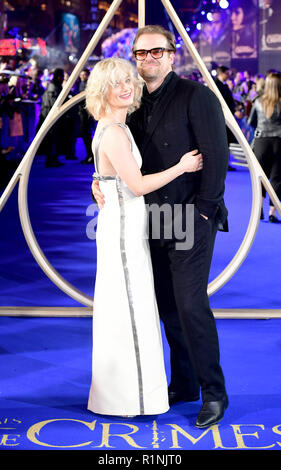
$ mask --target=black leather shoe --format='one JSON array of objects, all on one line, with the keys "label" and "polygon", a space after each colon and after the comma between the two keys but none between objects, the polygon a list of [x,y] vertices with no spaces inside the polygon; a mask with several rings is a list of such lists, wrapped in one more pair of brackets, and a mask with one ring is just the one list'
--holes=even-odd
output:
[{"label": "black leather shoe", "polygon": [[208,427],[219,422],[223,417],[224,413],[228,406],[228,399],[226,395],[222,400],[216,401],[204,402],[196,421],[195,426],[199,428],[203,428]]},{"label": "black leather shoe", "polygon": [[188,402],[198,401],[200,399],[200,395],[190,395],[186,393],[177,391],[168,391],[169,403],[170,406],[174,404],[175,403],[183,401]]},{"label": "black leather shoe", "polygon": [[272,223],[279,223],[279,221],[277,217],[273,215],[270,215],[269,218],[269,222]]}]

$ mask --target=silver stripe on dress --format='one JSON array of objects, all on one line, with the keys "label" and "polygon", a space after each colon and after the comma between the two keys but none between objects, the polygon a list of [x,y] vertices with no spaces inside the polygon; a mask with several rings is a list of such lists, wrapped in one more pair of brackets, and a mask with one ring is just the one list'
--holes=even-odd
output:
[{"label": "silver stripe on dress", "polygon": [[143,386],[141,364],[138,337],[135,319],[133,301],[128,267],[126,251],[125,246],[125,217],[124,202],[123,195],[121,187],[121,181],[118,175],[116,179],[116,184],[119,202],[120,210],[120,246],[121,256],[123,267],[128,300],[133,334],[134,345],[136,358],[138,379],[139,397],[140,415],[144,415],[144,405]]},{"label": "silver stripe on dress", "polygon": [[99,174],[99,173],[96,172],[92,175],[93,179],[93,180],[104,181],[111,180],[115,180],[116,178],[116,176],[114,175],[108,175],[104,176]]}]

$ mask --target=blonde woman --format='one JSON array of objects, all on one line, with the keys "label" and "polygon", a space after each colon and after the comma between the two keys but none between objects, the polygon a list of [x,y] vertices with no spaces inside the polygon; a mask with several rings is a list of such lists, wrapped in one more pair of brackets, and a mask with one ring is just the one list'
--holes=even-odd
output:
[{"label": "blonde woman", "polygon": [[93,342],[92,381],[87,409],[99,414],[129,416],[164,413],[169,409],[167,387],[163,355],[160,326],[154,291],[154,287],[146,224],[147,217],[143,195],[165,185],[184,173],[202,169],[202,155],[195,150],[184,155],[176,165],[162,172],[143,176],[140,171],[142,160],[132,136],[125,122],[127,114],[138,107],[142,91],[142,84],[136,77],[135,69],[132,64],[122,59],[113,58],[100,61],[94,68],[89,77],[86,89],[86,108],[98,123],[93,141],[93,149],[96,173],[93,180],[98,179],[106,202],[99,214],[96,239],[97,243],[97,267],[94,300],[93,321]]},{"label": "blonde woman", "polygon": [[[260,98],[256,99],[250,113],[248,124],[256,127],[254,143],[254,152],[265,173],[270,180],[271,184],[277,195],[281,200],[281,72],[269,73],[265,81],[264,91]],[[275,207],[270,199],[269,222],[278,223],[279,221],[275,215]],[[262,185],[262,194],[264,200],[266,192]],[[260,218],[264,218],[263,211]]]}]

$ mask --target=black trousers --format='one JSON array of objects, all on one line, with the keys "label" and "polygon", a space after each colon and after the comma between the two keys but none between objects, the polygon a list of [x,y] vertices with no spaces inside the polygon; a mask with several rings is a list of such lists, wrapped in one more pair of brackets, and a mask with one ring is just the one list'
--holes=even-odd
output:
[{"label": "black trousers", "polygon": [[187,393],[191,395],[197,395],[201,389],[202,401],[220,400],[225,394],[225,380],[220,364],[219,344],[215,320],[209,304],[207,289],[210,267],[217,229],[214,219],[205,220],[195,208],[194,227],[194,246],[188,250],[176,250],[175,243],[167,241],[163,246],[157,245],[152,241],[150,245],[156,295],[160,317],[163,322],[168,343],[170,347],[171,377],[170,387]]},{"label": "black trousers", "polygon": [[90,118],[88,113],[84,110],[80,110],[79,112],[80,128],[80,134],[83,140],[87,155],[87,158],[93,158],[92,149],[92,126]]},{"label": "black trousers", "polygon": [[[254,139],[254,152],[257,158],[267,177],[270,181],[273,188],[280,200],[281,198],[281,137],[259,137]],[[262,184],[262,194],[265,198],[266,192]],[[270,205],[274,205],[270,199]]]},{"label": "black trousers", "polygon": [[46,156],[46,164],[50,164],[54,163],[58,161],[58,157],[60,153],[60,138],[61,134],[60,129],[60,123],[58,122],[53,125],[53,126],[48,132],[44,139],[44,152]]}]

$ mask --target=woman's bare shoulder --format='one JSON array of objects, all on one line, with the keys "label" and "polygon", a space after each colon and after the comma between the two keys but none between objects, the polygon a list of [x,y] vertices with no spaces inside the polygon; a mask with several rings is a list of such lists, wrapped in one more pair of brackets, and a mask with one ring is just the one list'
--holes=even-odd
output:
[{"label": "woman's bare shoulder", "polygon": [[103,133],[104,135],[103,144],[107,146],[105,147],[110,147],[118,145],[126,145],[126,147],[129,143],[129,137],[127,133],[126,128],[116,123],[106,126],[106,128]]}]

